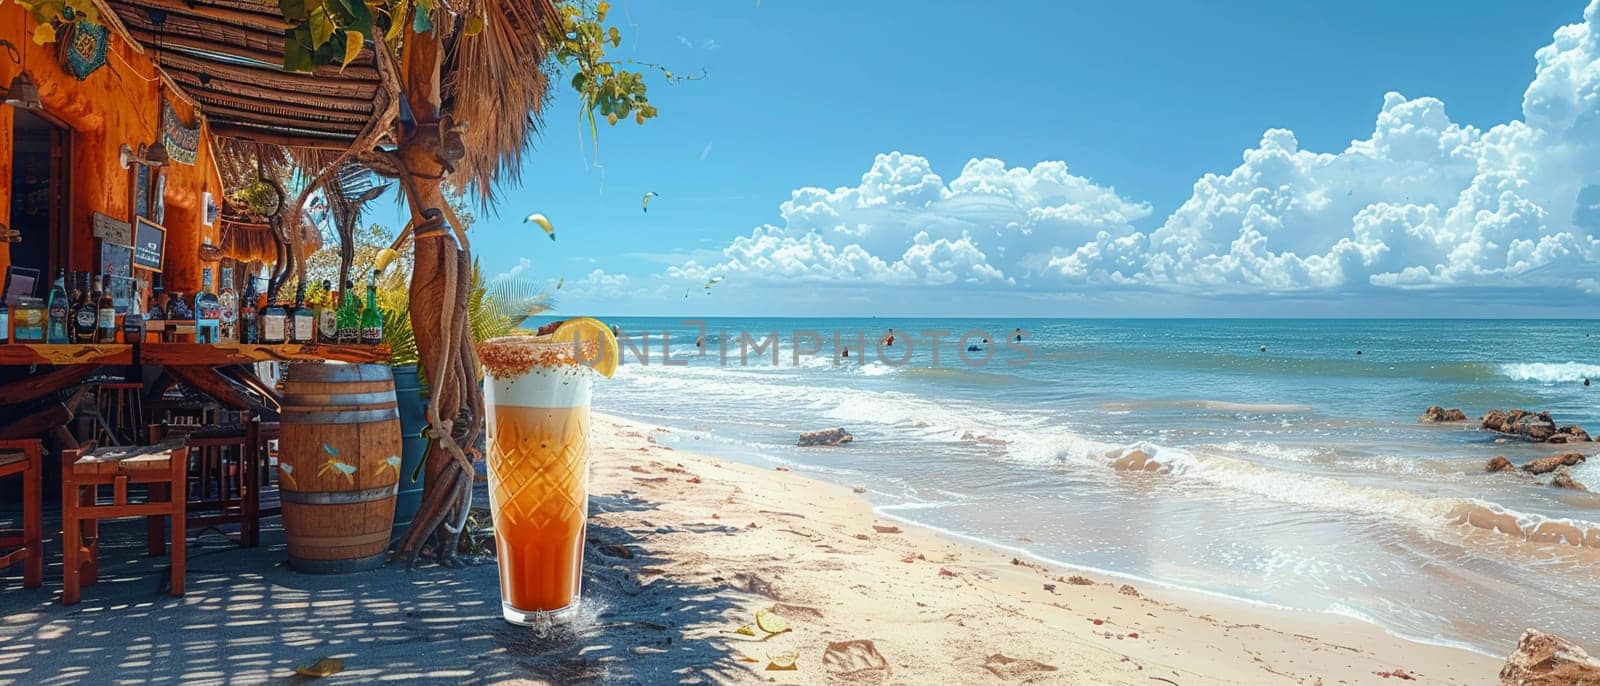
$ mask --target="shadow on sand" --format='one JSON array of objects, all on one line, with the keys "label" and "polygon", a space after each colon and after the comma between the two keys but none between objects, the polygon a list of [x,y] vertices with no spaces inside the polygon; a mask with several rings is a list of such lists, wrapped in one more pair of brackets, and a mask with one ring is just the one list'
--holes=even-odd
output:
[{"label": "shadow on sand", "polygon": [[[652,532],[589,524],[581,619],[543,639],[500,619],[498,581],[492,559],[456,571],[430,566],[410,570],[394,565],[373,572],[340,576],[310,576],[286,568],[282,530],[275,518],[264,523],[262,547],[243,550],[217,530],[206,530],[190,540],[188,594],[180,599],[164,594],[168,559],[145,557],[143,523],[132,520],[102,524],[100,583],[86,588],[80,605],[60,606],[60,533],[48,539],[45,587],[24,591],[18,570],[7,570],[0,587],[0,684],[368,683],[380,680],[413,683],[488,683],[515,679],[557,683],[722,683],[750,673],[729,657],[729,644],[705,629],[736,608],[735,592],[725,587],[687,585],[654,575],[641,584],[639,570],[667,561],[652,550]],[[344,659],[345,672],[315,681],[293,675],[293,668],[327,655]],[[625,495],[597,495],[591,499],[591,513],[655,509],[655,504]],[[59,521],[47,523],[46,530],[59,532]]]}]

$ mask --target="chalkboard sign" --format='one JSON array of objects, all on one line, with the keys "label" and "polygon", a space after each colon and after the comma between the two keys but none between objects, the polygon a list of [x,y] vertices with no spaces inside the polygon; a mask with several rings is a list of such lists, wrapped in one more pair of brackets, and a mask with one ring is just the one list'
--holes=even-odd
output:
[{"label": "chalkboard sign", "polygon": [[142,217],[137,220],[134,239],[133,266],[157,272],[163,271],[164,253],[165,232],[164,228],[152,222]]}]

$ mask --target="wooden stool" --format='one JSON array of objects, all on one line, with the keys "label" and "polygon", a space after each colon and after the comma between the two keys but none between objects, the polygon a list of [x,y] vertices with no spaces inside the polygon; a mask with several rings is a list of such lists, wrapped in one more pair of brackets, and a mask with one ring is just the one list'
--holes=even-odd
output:
[{"label": "wooden stool", "polygon": [[206,428],[189,434],[185,439],[185,445],[189,448],[188,499],[186,510],[191,513],[214,511],[214,513],[189,518],[189,524],[202,527],[225,523],[240,523],[240,546],[255,547],[259,541],[259,524],[261,469],[261,452],[259,448],[258,422],[251,421],[239,426]]},{"label": "wooden stool", "polygon": [[134,444],[138,442],[140,429],[145,425],[141,396],[143,388],[140,383],[104,383],[97,386],[96,394],[98,411],[119,443],[126,437],[126,444]]},{"label": "wooden stool", "polygon": [[22,475],[23,527],[20,532],[6,532],[0,535],[0,546],[19,546],[16,550],[0,556],[0,568],[8,567],[20,561],[24,563],[24,588],[37,588],[42,584],[43,566],[43,551],[41,543],[41,496],[42,442],[36,439],[0,441],[0,477]]},{"label": "wooden stool", "polygon": [[[179,440],[148,447],[108,448],[89,451],[65,450],[62,455],[64,578],[62,603],[69,606],[80,601],[80,585],[91,585],[97,581],[98,520],[142,516],[155,523],[163,516],[170,517],[172,529],[171,592],[175,597],[184,595],[185,543],[185,499],[182,495],[185,482],[188,450]],[[128,484],[147,484],[147,496],[144,502],[129,502]],[[110,504],[101,505],[97,490],[104,485],[112,488],[112,498]],[[151,540],[150,555],[159,555],[165,550],[165,541]]]}]

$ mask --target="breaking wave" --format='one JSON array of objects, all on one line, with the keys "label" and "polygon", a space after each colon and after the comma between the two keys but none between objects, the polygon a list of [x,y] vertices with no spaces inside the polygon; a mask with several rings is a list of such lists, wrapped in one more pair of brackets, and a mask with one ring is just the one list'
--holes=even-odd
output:
[{"label": "breaking wave", "polygon": [[1562,363],[1512,363],[1500,365],[1499,374],[1516,381],[1528,381],[1549,384],[1573,382],[1580,382],[1585,379],[1600,378],[1600,365],[1571,362]]}]

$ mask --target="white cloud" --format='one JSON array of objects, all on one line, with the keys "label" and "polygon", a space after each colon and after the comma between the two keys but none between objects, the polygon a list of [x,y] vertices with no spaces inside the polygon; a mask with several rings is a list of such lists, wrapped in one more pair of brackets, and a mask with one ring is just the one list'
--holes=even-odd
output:
[{"label": "white cloud", "polygon": [[1068,173],[1065,163],[1047,161],[1030,169],[1008,168],[999,160],[973,160],[947,185],[923,157],[897,153],[879,154],[858,185],[828,189],[812,187],[798,189],[780,207],[781,225],[764,225],[738,237],[721,251],[720,260],[709,263],[693,261],[667,270],[668,279],[696,281],[713,274],[740,274],[745,282],[822,282],[846,284],[985,284],[1016,283],[1013,273],[1034,270],[1048,259],[1048,247],[1061,241],[1091,239],[1102,226],[1131,231],[1131,222],[1149,215],[1149,206],[1120,199],[1114,191]]},{"label": "white cloud", "polygon": [[581,279],[564,285],[564,292],[574,298],[586,299],[617,298],[623,297],[630,284],[630,278],[625,274],[610,274],[597,267]]},{"label": "white cloud", "polygon": [[715,39],[707,39],[695,40],[683,35],[678,35],[677,39],[680,44],[691,49],[700,49],[708,51],[712,51],[717,49],[721,46]]},{"label": "white cloud", "polygon": [[1523,97],[1523,119],[1483,129],[1452,121],[1440,99],[1386,93],[1370,134],[1333,153],[1304,150],[1290,129],[1269,129],[1232,170],[1201,176],[1188,199],[1149,232],[1134,227],[1152,213],[1149,205],[1124,198],[1110,187],[1070,173],[1063,161],[1011,167],[996,159],[972,159],[948,182],[923,157],[897,152],[880,154],[855,186],[796,189],[780,207],[780,221],[735,238],[715,258],[668,269],[669,280],[696,280],[724,272],[754,283],[826,282],[847,285],[1015,285],[1046,292],[1086,291],[1107,286],[1208,295],[1247,293],[1331,294],[1534,287],[1574,294],[1595,289],[1593,275],[1600,258],[1600,28],[1600,0],[1592,0],[1582,22],[1556,30],[1552,43],[1536,52],[1537,70]]},{"label": "white cloud", "polygon": [[510,269],[496,276],[494,280],[505,279],[511,279],[528,278],[532,277],[532,273],[534,266],[531,259],[525,257],[519,259],[518,263]]}]

